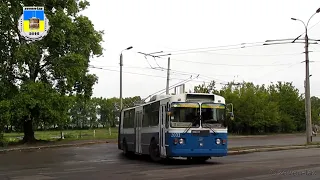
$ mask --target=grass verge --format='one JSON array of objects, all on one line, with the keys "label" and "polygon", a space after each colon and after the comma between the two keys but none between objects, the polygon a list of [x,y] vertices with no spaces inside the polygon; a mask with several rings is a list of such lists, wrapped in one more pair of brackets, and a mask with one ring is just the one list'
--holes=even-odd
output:
[{"label": "grass verge", "polygon": [[[108,129],[104,128],[105,129],[99,128],[101,129],[79,130],[66,130],[62,131],[63,133],[64,139],[61,139],[61,131],[36,131],[35,133],[35,137],[38,141],[34,143],[32,143],[33,145],[38,144],[55,144],[68,143],[76,141],[86,141],[90,140],[91,141],[106,140],[113,139],[117,139],[118,135],[118,129],[116,128],[111,128],[111,133]],[[24,134],[22,133],[4,133],[4,139],[2,145],[4,148],[13,146],[17,146],[22,145],[22,141]]]}]

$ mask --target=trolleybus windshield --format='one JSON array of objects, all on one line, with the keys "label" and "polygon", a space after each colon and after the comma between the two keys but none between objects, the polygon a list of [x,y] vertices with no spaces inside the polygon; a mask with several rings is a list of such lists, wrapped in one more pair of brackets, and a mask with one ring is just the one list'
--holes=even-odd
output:
[{"label": "trolleybus windshield", "polygon": [[184,128],[193,127],[191,126],[193,123],[196,128],[198,126],[196,125],[200,126],[200,123],[195,122],[200,120],[199,116],[200,106],[198,103],[190,103],[180,102],[178,103],[172,103],[171,107],[171,111],[170,122],[171,127],[180,128]]},{"label": "trolleybus windshield", "polygon": [[201,122],[203,127],[218,127],[216,126],[221,127],[226,119],[226,109],[225,105],[221,104],[208,103],[204,103],[202,104],[201,105]]}]

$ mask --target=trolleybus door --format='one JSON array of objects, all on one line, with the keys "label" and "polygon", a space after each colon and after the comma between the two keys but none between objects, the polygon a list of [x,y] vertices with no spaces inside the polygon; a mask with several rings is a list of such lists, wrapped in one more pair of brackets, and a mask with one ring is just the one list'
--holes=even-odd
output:
[{"label": "trolleybus door", "polygon": [[142,113],[143,112],[139,111],[136,113],[135,122],[136,120],[135,125],[136,123],[135,132],[135,136],[136,140],[135,147],[135,152],[138,153],[142,153],[141,150],[141,134],[142,118]]},{"label": "trolleybus door", "polygon": [[166,135],[165,137],[166,131],[166,104],[162,104],[161,106],[160,115],[160,131],[159,131],[160,149],[161,156],[166,156]]}]

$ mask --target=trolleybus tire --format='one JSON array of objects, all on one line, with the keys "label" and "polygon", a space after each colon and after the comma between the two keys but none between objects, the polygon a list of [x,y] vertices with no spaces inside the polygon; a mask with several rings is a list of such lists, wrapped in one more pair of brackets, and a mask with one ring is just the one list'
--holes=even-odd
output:
[{"label": "trolleybus tire", "polygon": [[123,154],[128,157],[130,157],[132,153],[129,151],[128,150],[128,146],[125,139],[124,139],[122,143]]},{"label": "trolleybus tire", "polygon": [[161,161],[163,159],[160,156],[160,151],[158,150],[160,150],[157,142],[155,142],[157,141],[153,139],[150,143],[149,148],[149,155],[152,161],[157,162]]}]

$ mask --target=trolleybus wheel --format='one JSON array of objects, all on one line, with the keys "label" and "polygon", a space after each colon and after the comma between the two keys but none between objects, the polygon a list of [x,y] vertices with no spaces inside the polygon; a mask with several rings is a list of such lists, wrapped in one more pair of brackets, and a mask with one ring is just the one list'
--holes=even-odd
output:
[{"label": "trolleybus wheel", "polygon": [[158,145],[156,141],[157,140],[152,140],[149,146],[149,153],[151,160],[157,162],[161,161],[160,153],[159,149],[160,150]]},{"label": "trolleybus wheel", "polygon": [[129,156],[130,152],[128,150],[128,146],[125,139],[123,141],[123,153],[125,156]]}]

